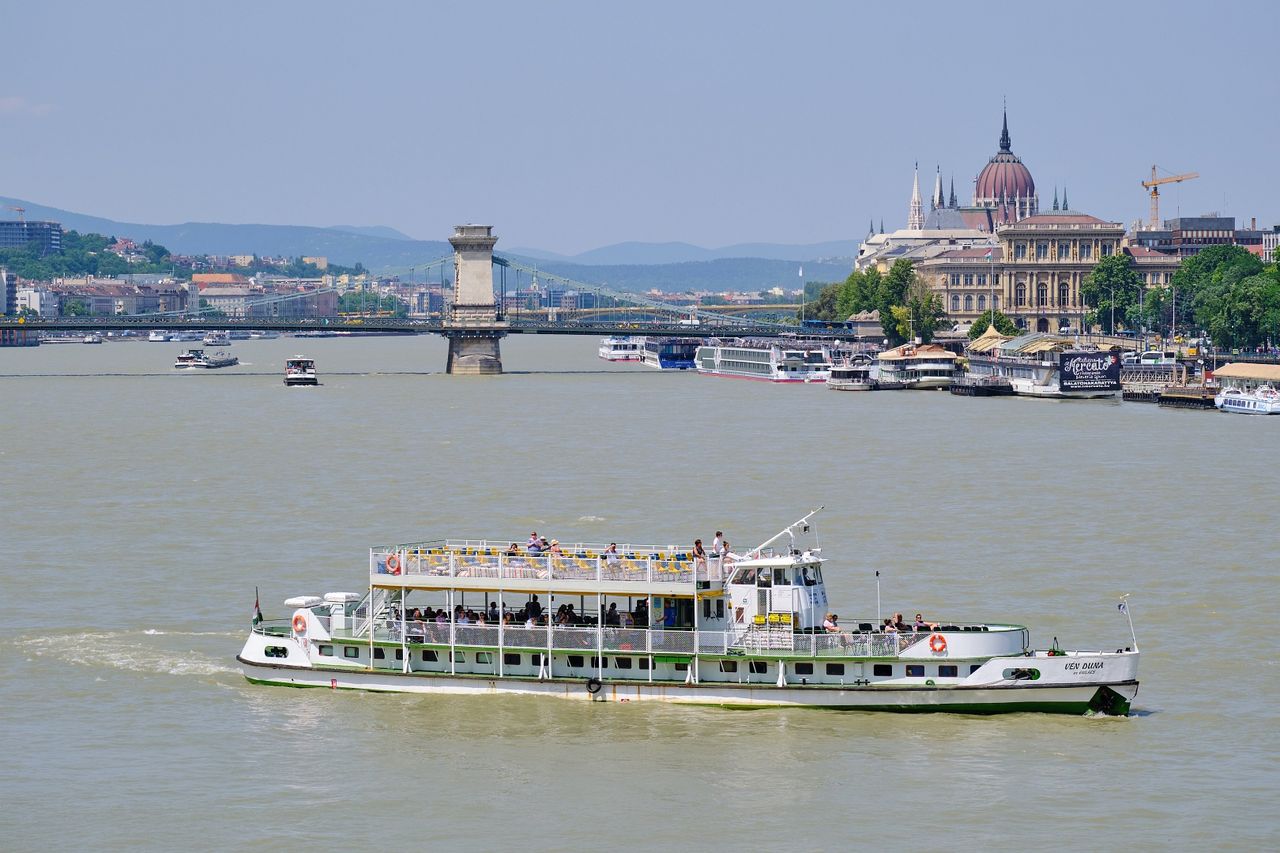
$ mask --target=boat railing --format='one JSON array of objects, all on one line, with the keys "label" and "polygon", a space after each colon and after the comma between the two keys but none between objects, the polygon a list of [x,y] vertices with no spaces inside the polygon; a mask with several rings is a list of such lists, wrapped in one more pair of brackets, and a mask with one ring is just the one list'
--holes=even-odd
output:
[{"label": "boat railing", "polygon": [[491,553],[476,547],[435,547],[388,550],[374,549],[371,553],[371,573],[376,574],[502,580],[563,580],[684,583],[723,581],[731,563],[731,559],[709,556],[704,561],[691,559],[685,552],[626,552],[617,554],[583,551],[558,554],[521,554]]}]

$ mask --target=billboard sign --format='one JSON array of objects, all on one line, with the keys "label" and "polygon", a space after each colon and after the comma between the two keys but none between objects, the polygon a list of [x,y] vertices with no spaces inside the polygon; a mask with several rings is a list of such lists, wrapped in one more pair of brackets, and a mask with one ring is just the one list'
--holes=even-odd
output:
[{"label": "billboard sign", "polygon": [[1120,390],[1121,361],[1117,352],[1062,352],[1059,359],[1060,379],[1060,387],[1062,391],[1083,390]]}]

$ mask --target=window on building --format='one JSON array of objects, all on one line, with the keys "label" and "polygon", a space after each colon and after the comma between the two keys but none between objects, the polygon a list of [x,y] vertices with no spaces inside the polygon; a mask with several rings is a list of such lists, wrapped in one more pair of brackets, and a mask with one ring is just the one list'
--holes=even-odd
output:
[{"label": "window on building", "polygon": [[964,298],[964,311],[969,312],[973,310],[974,301],[974,297],[972,295],[966,294]]},{"label": "window on building", "polygon": [[980,313],[986,310],[986,295],[979,295],[977,299],[977,308]]},{"label": "window on building", "polygon": [[1048,302],[1048,288],[1044,283],[1037,286],[1037,306],[1045,306]]},{"label": "window on building", "polygon": [[1080,243],[1080,260],[1089,260],[1092,256],[1092,246],[1088,243]]},{"label": "window on building", "polygon": [[1061,306],[1065,306],[1069,305],[1070,299],[1070,286],[1066,283],[1060,283],[1058,290],[1058,304]]},{"label": "window on building", "polygon": [[1112,245],[1108,242],[1103,242],[1100,247],[1100,256],[1108,256],[1112,254]]},{"label": "window on building", "polygon": [[1059,241],[1057,245],[1057,256],[1059,260],[1067,260],[1070,256],[1070,243],[1067,241]]},{"label": "window on building", "polygon": [[954,286],[959,286],[961,279],[960,274],[952,274],[950,277],[951,284]]},{"label": "window on building", "polygon": [[1044,241],[1036,243],[1036,260],[1047,260],[1049,253],[1049,247],[1048,242]]},{"label": "window on building", "polygon": [[974,282],[974,276],[971,274],[965,274],[963,277],[963,284],[966,286],[972,286]]},{"label": "window on building", "polygon": [[1026,286],[1023,284],[1018,284],[1015,289],[1015,305],[1018,307],[1022,307],[1026,305]]},{"label": "window on building", "polygon": [[1014,249],[1014,258],[1018,260],[1022,260],[1026,258],[1026,244],[1020,242],[1015,244]]},{"label": "window on building", "polygon": [[991,307],[994,311],[999,309],[999,300],[1000,298],[998,294],[993,294],[991,298]]},{"label": "window on building", "polygon": [[987,281],[987,274],[979,274],[977,277],[977,284],[980,286],[986,286],[988,282]]},{"label": "window on building", "polygon": [[951,310],[955,312],[959,311],[960,307],[960,298],[958,294],[951,294]]}]

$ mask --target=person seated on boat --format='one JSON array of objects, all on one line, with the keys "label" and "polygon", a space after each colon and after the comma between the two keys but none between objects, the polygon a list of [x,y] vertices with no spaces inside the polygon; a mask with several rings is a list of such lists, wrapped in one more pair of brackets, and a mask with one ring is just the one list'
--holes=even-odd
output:
[{"label": "person seated on boat", "polygon": [[487,616],[488,622],[496,624],[500,621],[500,615],[497,602],[495,601],[491,601],[489,606]]},{"label": "person seated on boat", "polygon": [[448,613],[442,608],[436,613],[435,622],[438,624],[448,624]]},{"label": "person seated on boat", "polygon": [[722,562],[726,565],[730,564],[738,560],[742,559],[742,556],[735,553],[733,553],[727,540],[724,540],[722,544],[721,556]]},{"label": "person seated on boat", "polygon": [[924,620],[921,613],[915,614],[914,630],[918,632],[927,630],[931,631],[936,630],[940,627],[940,623],[934,622],[928,622]]},{"label": "person seated on boat", "polygon": [[524,627],[528,629],[536,628],[538,625],[538,619],[529,613],[524,620]]},{"label": "person seated on boat", "polygon": [[604,625],[617,627],[621,625],[621,620],[617,610],[617,603],[610,603],[607,611],[604,615]]},{"label": "person seated on boat", "polygon": [[901,612],[897,612],[892,616],[894,628],[900,632],[908,630],[908,626],[904,621],[903,615]]},{"label": "person seated on boat", "polygon": [[566,617],[567,608],[567,604],[562,604],[557,609],[554,620],[554,624],[559,625],[567,625],[567,615]]},{"label": "person seated on boat", "polygon": [[559,543],[557,539],[552,539],[550,542],[549,553],[555,555],[562,555],[562,551]]},{"label": "person seated on boat", "polygon": [[840,633],[840,628],[838,624],[838,615],[831,613],[827,613],[823,623],[824,630],[829,633]]},{"label": "person seated on boat", "polygon": [[479,614],[472,612],[472,620],[474,624],[483,625],[487,624],[487,620],[485,612],[483,610],[478,613]]},{"label": "person seated on boat", "polygon": [[512,542],[508,548],[505,553],[506,556],[518,556],[520,552],[517,543]]},{"label": "person seated on boat", "polygon": [[466,611],[462,611],[459,615],[458,619],[456,620],[458,624],[471,624],[472,622],[469,613]]},{"label": "person seated on boat", "polygon": [[514,618],[512,613],[509,611],[503,614],[501,622],[504,626],[509,627],[513,626],[514,622]]},{"label": "person seated on boat", "polygon": [[694,561],[697,568],[705,569],[707,564],[707,554],[702,544],[702,540],[699,538],[694,541],[691,551],[691,557]]},{"label": "person seated on boat", "polygon": [[649,618],[649,609],[648,600],[642,598],[636,605],[634,609],[634,618],[635,624],[647,627]]},{"label": "person seated on boat", "polygon": [[526,549],[530,555],[536,555],[541,553],[543,549],[542,543],[544,540],[540,539],[536,531],[530,534],[529,539],[526,544]]},{"label": "person seated on boat", "polygon": [[566,604],[565,614],[566,624],[571,625],[576,625],[580,623],[581,619],[579,615],[575,611],[573,603]]},{"label": "person seated on boat", "polygon": [[891,618],[885,618],[881,629],[883,633],[888,634],[892,633],[894,634],[898,633],[898,629]]}]

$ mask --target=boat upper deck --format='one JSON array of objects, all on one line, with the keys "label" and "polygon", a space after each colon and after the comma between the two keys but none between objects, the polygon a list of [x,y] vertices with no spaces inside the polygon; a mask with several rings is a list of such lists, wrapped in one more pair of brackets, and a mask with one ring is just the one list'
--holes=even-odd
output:
[{"label": "boat upper deck", "polygon": [[[696,585],[702,588],[721,586],[735,563],[746,558],[707,556],[705,560],[695,560],[687,548],[617,543],[617,552],[609,552],[609,544],[581,543],[561,544],[559,553],[534,551],[521,547],[511,548],[511,540],[444,539],[418,543],[375,547],[370,550],[370,572],[373,585],[388,586],[494,588],[499,581],[504,588],[599,590],[637,588],[642,585],[691,593]],[[761,557],[772,557],[772,552],[766,550]]]}]

